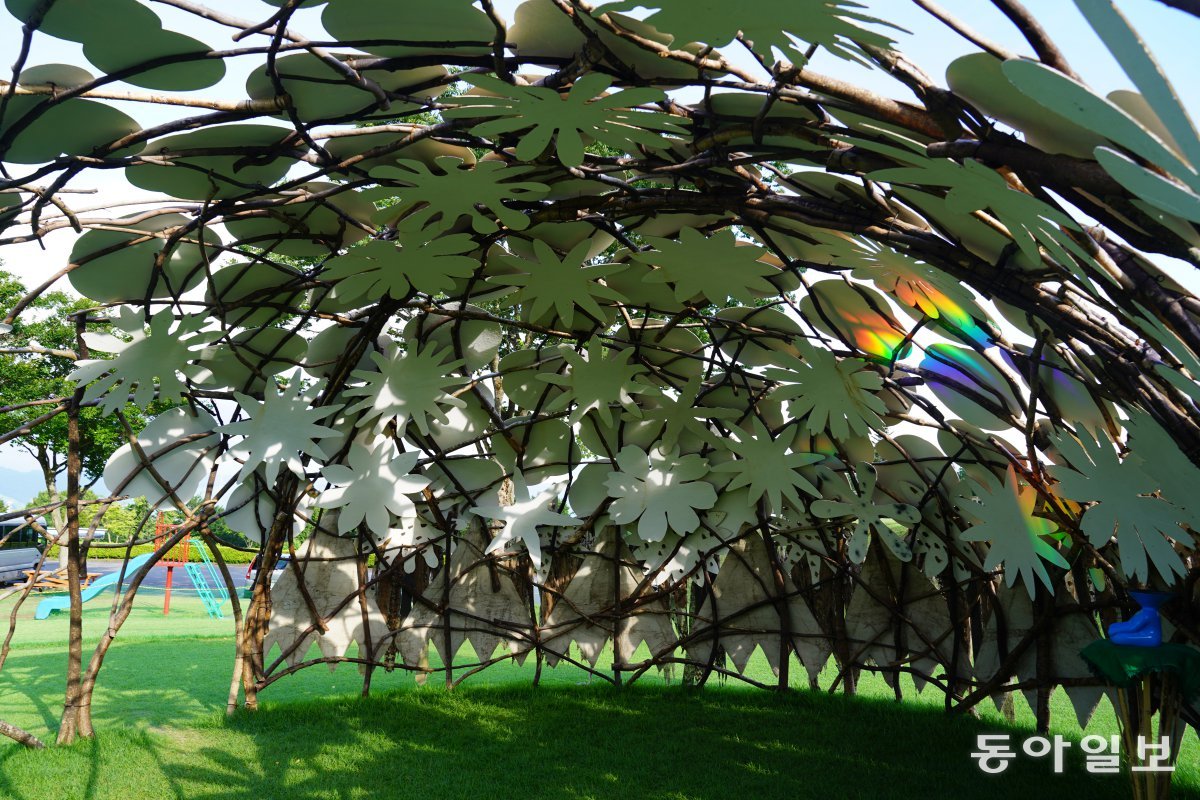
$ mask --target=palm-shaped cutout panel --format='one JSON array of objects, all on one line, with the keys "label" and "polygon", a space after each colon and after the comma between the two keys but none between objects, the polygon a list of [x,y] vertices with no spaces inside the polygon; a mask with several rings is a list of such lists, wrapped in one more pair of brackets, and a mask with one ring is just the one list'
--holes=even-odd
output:
[{"label": "palm-shaped cutout panel", "polygon": [[686,121],[662,112],[636,109],[640,105],[663,100],[665,96],[661,90],[644,88],[624,90],[604,95],[613,82],[612,77],[599,73],[591,73],[578,79],[564,96],[553,88],[512,85],[488,75],[472,75],[464,79],[494,96],[463,96],[456,99],[461,107],[444,112],[447,119],[486,117],[493,119],[475,125],[471,130],[477,136],[493,139],[505,134],[525,131],[513,154],[522,161],[534,161],[554,143],[558,157],[567,167],[577,167],[584,163],[586,138],[623,152],[636,153],[638,149],[659,150],[667,148],[671,141],[661,137],[663,133],[684,134]]},{"label": "palm-shaped cutout panel", "polygon": [[775,47],[796,63],[805,62],[803,42],[818,45],[837,57],[867,63],[862,44],[887,50],[895,43],[883,34],[859,24],[891,24],[858,11],[865,6],[852,0],[762,0],[738,5],[735,12],[725,0],[625,0],[617,5],[602,5],[599,11],[631,11],[641,6],[657,8],[645,21],[675,36],[674,47],[680,47],[690,42],[701,42],[718,48],[729,44],[740,32],[756,51],[768,57]]}]

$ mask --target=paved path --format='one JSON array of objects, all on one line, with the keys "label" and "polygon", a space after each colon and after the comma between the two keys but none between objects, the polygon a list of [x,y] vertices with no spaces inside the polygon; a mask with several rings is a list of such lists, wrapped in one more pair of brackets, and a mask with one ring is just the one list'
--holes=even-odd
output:
[{"label": "paved path", "polygon": [[[118,559],[89,559],[87,566],[88,572],[102,575],[118,571],[123,563]],[[142,588],[155,589],[161,589],[165,588],[167,568],[162,566],[154,566],[142,584]],[[172,585],[173,589],[194,590],[194,587],[184,568],[180,566],[173,569]],[[230,570],[236,586],[241,587],[246,583],[246,565],[235,565],[230,565]]]}]

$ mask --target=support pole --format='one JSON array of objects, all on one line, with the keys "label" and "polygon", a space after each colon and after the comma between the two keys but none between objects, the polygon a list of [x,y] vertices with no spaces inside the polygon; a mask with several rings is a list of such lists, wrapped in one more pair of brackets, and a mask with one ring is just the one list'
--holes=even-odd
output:
[{"label": "support pole", "polygon": [[174,566],[167,566],[166,569],[167,570],[165,584],[165,590],[163,612],[164,616],[169,615],[172,583]]}]

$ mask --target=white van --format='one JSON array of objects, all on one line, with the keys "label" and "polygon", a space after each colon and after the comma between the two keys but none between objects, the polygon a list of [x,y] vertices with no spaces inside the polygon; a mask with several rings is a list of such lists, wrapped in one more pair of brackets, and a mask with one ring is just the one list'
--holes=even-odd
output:
[{"label": "white van", "polygon": [[44,539],[29,525],[23,520],[0,521],[0,563],[0,584],[25,580],[24,570],[33,569],[37,564],[45,547]]}]

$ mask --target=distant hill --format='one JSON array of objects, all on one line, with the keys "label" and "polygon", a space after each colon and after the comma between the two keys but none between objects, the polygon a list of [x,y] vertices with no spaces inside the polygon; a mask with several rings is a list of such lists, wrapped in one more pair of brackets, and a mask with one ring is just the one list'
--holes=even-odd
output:
[{"label": "distant hill", "polygon": [[31,498],[44,489],[42,480],[38,473],[33,471],[21,471],[0,467],[0,500],[4,501],[10,509],[20,508]]}]

